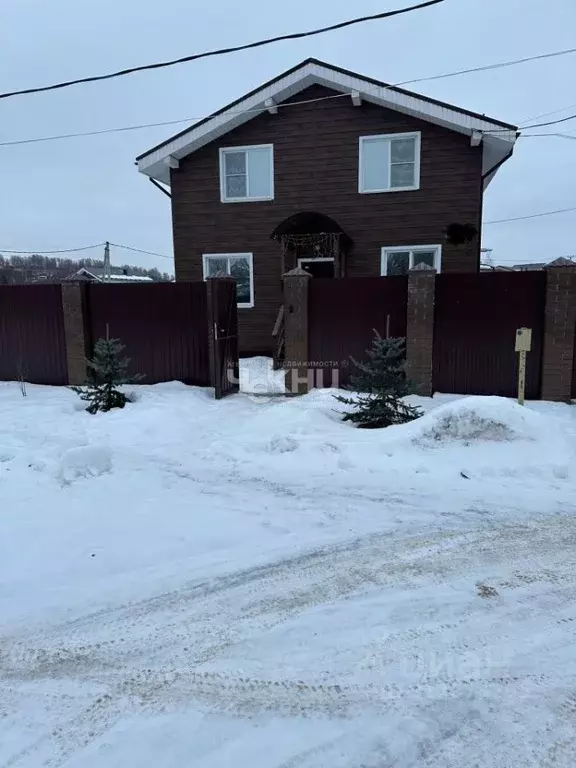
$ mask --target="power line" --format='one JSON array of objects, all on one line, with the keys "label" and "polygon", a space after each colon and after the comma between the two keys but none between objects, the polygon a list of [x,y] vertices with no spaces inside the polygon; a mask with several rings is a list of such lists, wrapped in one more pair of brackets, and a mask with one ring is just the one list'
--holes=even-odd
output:
[{"label": "power line", "polygon": [[544,137],[557,137],[572,140],[576,140],[576,136],[566,133],[553,133],[548,133],[523,134],[521,134],[519,138]]},{"label": "power line", "polygon": [[507,219],[495,220],[484,222],[485,225],[493,224],[497,224],[530,219],[558,214],[572,211],[576,211],[576,206],[572,207],[545,212],[524,216],[508,218]]},{"label": "power line", "polygon": [[576,108],[576,103],[574,104],[570,104],[558,109],[543,113],[538,114],[526,119],[522,120],[519,124],[521,126],[532,121],[533,120],[554,115],[572,108]]},{"label": "power line", "polygon": [[[129,131],[149,128],[175,125],[180,123],[204,120],[212,115],[197,117],[191,117],[169,121],[114,128],[68,134],[57,135],[5,142],[0,142],[0,146],[10,146],[81,137],[86,137],[111,133]],[[342,93],[326,96],[275,105],[279,108],[284,108],[340,98],[350,98],[350,93]],[[260,114],[268,110],[266,107],[258,109],[230,111],[226,114]]]},{"label": "power line", "polygon": [[[543,127],[554,125],[566,122],[571,120],[576,119],[576,114],[574,114],[560,119],[524,126],[522,127],[522,131]],[[496,133],[509,132],[509,129],[491,129],[482,132],[485,134],[492,134]]]},{"label": "power line", "polygon": [[526,130],[558,124],[566,122],[572,120],[576,118],[576,113],[567,117],[551,121],[529,125],[522,128],[522,130]]},{"label": "power line", "polygon": [[247,44],[214,50],[198,54],[194,54],[177,59],[129,68],[102,75],[76,79],[50,85],[9,92],[0,94],[0,99],[21,95],[50,91],[64,88],[79,84],[107,80],[146,70],[153,70],[202,59],[224,55],[245,50],[253,49],[269,45],[278,42],[315,36],[351,26],[395,16],[424,8],[444,2],[444,0],[426,0],[426,2],[400,9],[362,17],[358,17],[347,21],[309,31],[283,35],[261,40]]},{"label": "power line", "polygon": [[[204,115],[197,117],[191,117],[168,121],[113,128],[94,131],[56,135],[4,142],[0,142],[0,146],[12,146],[33,143],[99,135],[175,125],[182,123],[204,120],[213,115]],[[576,49],[569,49],[516,60],[447,73],[402,81],[385,86],[389,89],[422,82],[448,78],[470,73],[490,70],[536,60],[575,53]],[[344,96],[349,97],[349,94],[336,94],[334,95],[276,105],[280,108],[327,100]],[[228,114],[240,114],[261,113],[267,110],[263,109],[228,112]],[[506,132],[510,129],[497,129],[486,133]],[[541,126],[526,126],[525,130]]]},{"label": "power line", "polygon": [[140,253],[159,257],[168,259],[173,260],[173,257],[167,255],[140,249],[129,246],[113,243],[111,241],[110,245],[117,248],[123,249]]},{"label": "power line", "polygon": [[534,56],[488,65],[467,69],[435,76],[431,76],[402,82],[395,84],[398,86],[442,79],[460,75],[503,68],[533,61],[546,59],[576,53],[576,48],[572,48]]},{"label": "power line", "polygon": [[0,248],[0,253],[5,253],[25,255],[40,255],[53,254],[68,253],[87,250],[102,247],[106,244],[103,242],[97,244],[79,247],[80,248],[73,248],[57,250],[37,250],[23,251]]}]

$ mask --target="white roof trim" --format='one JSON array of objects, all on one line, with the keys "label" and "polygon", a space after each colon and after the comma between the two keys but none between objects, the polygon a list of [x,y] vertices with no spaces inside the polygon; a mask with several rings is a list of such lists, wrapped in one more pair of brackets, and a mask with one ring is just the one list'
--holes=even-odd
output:
[{"label": "white roof trim", "polygon": [[321,63],[307,62],[299,68],[276,80],[271,84],[260,89],[240,102],[189,130],[137,161],[139,171],[166,184],[170,183],[169,169],[163,161],[169,157],[180,159],[190,154],[256,116],[260,110],[265,113],[272,98],[277,105],[312,85],[319,84],[341,93],[359,93],[362,99],[471,136],[475,132],[497,132],[484,136],[484,152],[483,173],[487,172],[508,154],[513,147],[517,137],[515,130],[508,130],[486,118],[475,117],[448,106],[432,103],[414,94],[399,92],[388,86],[378,85],[356,75],[341,72]]}]

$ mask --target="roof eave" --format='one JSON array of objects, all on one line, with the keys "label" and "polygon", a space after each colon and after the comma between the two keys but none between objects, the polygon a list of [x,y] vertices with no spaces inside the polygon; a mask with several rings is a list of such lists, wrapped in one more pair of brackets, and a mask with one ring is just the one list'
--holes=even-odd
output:
[{"label": "roof eave", "polygon": [[[137,158],[137,164],[140,172],[166,184],[170,184],[170,159],[181,159],[267,110],[266,101],[272,97],[276,103],[281,103],[313,84],[318,84],[343,93],[360,92],[362,99],[468,135],[479,132],[484,135],[484,173],[511,150],[517,138],[516,126],[499,121],[471,112],[340,69],[314,59],[310,59],[259,88],[147,152]],[[487,145],[492,149],[486,153]]]}]

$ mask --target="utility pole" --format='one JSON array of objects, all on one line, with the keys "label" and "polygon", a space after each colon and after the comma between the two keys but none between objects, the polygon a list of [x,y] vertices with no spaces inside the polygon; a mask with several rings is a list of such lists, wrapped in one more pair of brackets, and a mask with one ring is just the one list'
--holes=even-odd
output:
[{"label": "utility pole", "polygon": [[105,243],[104,256],[104,272],[103,279],[105,283],[110,276],[110,244],[107,240]]}]

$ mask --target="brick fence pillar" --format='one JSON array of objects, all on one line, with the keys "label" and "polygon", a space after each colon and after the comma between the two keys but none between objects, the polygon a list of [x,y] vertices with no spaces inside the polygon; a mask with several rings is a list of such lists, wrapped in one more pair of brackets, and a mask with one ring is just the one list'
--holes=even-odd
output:
[{"label": "brick fence pillar", "polygon": [[547,270],[544,340],[541,396],[543,400],[569,402],[571,398],[576,322],[576,266],[555,266],[553,262]]},{"label": "brick fence pillar", "polygon": [[312,387],[312,381],[313,371],[308,368],[308,297],[310,274],[303,269],[297,268],[284,274],[284,312],[285,334],[285,359],[284,366],[286,371],[285,382],[287,392],[294,394],[306,394]]},{"label": "brick fence pillar", "polygon": [[406,367],[407,377],[414,386],[415,393],[426,396],[432,396],[433,356],[435,277],[437,271],[422,263],[417,265],[409,272],[408,285],[406,354]]},{"label": "brick fence pillar", "polygon": [[83,385],[86,381],[86,362],[87,350],[86,345],[84,312],[85,306],[84,294],[86,286],[82,284],[70,282],[61,284],[61,294],[64,328],[68,374],[68,385]]}]

